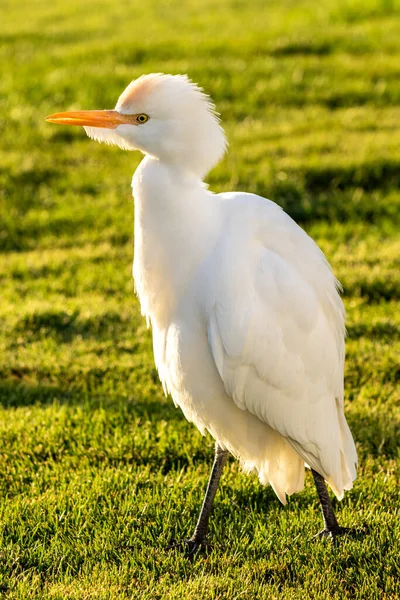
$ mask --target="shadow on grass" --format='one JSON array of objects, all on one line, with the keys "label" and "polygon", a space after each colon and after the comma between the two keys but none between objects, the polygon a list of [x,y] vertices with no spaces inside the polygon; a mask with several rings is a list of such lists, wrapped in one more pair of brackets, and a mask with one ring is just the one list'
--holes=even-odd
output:
[{"label": "shadow on grass", "polygon": [[[54,383],[29,384],[23,381],[25,373],[22,369],[18,371],[14,369],[5,377],[0,378],[0,404],[6,408],[15,408],[39,405],[44,406],[55,404],[84,407],[86,413],[96,410],[100,408],[111,414],[125,413],[127,418],[142,419],[155,423],[162,420],[172,424],[179,429],[183,423],[190,428],[195,426],[187,425],[181,411],[174,406],[172,400],[168,399],[164,401],[154,398],[145,399],[141,398],[135,399],[96,393],[91,394],[86,391],[68,388],[69,382],[64,386]],[[360,447],[360,454],[366,456],[396,458],[398,451],[398,441],[400,432],[397,424],[383,419],[377,419],[375,415],[363,414],[355,418],[354,423],[349,417],[349,424],[355,439]],[[187,463],[188,458],[182,445],[182,452],[174,457],[168,468],[173,468],[174,463],[181,465]],[[204,456],[208,456],[208,444],[204,443]],[[253,501],[257,503],[258,499],[254,496]]]},{"label": "shadow on grass", "polygon": [[27,169],[15,173],[11,173],[4,169],[0,169],[0,180],[4,189],[5,202],[16,208],[23,214],[29,209],[36,205],[40,204],[39,191],[41,187],[50,187],[54,186],[56,182],[60,180],[62,176],[60,172],[53,168],[36,166],[35,168]]},{"label": "shadow on grass", "polygon": [[32,250],[40,247],[42,238],[54,237],[54,246],[58,248],[68,245],[59,243],[58,237],[69,237],[71,241],[69,245],[75,247],[77,246],[76,239],[82,232],[97,228],[94,216],[90,214],[86,214],[79,217],[75,215],[73,221],[68,217],[58,217],[46,224],[38,222],[31,222],[27,224],[22,217],[18,220],[14,218],[7,220],[2,224],[3,230],[0,237],[0,251],[4,253],[9,252],[20,252]]},{"label": "shadow on grass", "polygon": [[355,339],[366,338],[373,340],[378,340],[391,342],[400,340],[400,328],[395,324],[391,322],[384,322],[380,323],[360,323],[346,326],[348,338],[355,340]]},{"label": "shadow on grass", "polygon": [[107,232],[107,236],[102,238],[99,232],[115,224],[106,221],[91,213],[87,213],[73,218],[58,216],[46,224],[30,222],[28,227],[23,219],[10,219],[2,224],[2,229],[0,237],[0,252],[4,253],[11,252],[22,252],[36,249],[41,246],[41,240],[52,238],[52,246],[58,248],[66,248],[71,247],[75,249],[83,242],[78,238],[88,233],[85,243],[89,240],[104,241],[105,239],[114,246],[125,246],[132,238],[132,233],[130,229],[125,231],[118,229],[111,232]]},{"label": "shadow on grass", "polygon": [[[127,327],[132,331],[138,323],[131,314],[124,317],[120,313],[109,311],[103,314],[85,318],[80,316],[80,310],[66,311],[49,310],[26,315],[18,322],[14,329],[16,337],[23,335],[29,343],[48,337],[50,337],[61,343],[70,343],[77,337],[84,339],[94,338],[98,340],[104,339],[111,340],[117,340]],[[135,353],[139,348],[139,343],[133,343],[130,347],[130,353]]]},{"label": "shadow on grass", "polygon": [[394,277],[390,279],[387,277],[366,279],[368,278],[365,276],[361,276],[348,283],[344,277],[343,286],[343,297],[354,297],[365,298],[370,303],[379,303],[383,301],[391,301],[398,298],[400,295],[400,278]]},{"label": "shadow on grass", "polygon": [[397,188],[400,182],[400,161],[395,158],[391,159],[383,159],[356,164],[324,166],[320,165],[313,167],[310,165],[304,173],[304,177],[305,189],[310,192],[318,192],[326,190],[327,188],[344,190],[347,188],[361,188],[367,192],[377,189]]},{"label": "shadow on grass", "polygon": [[[23,379],[32,374],[31,369],[21,368],[13,368],[6,374],[0,372],[0,405],[6,408],[13,408],[26,407],[34,405],[48,406],[54,404],[85,407],[86,411],[95,410],[101,408],[111,412],[120,412],[122,405],[126,413],[152,420],[160,419],[172,421],[182,421],[183,417],[181,412],[174,407],[172,401],[165,399],[165,401],[153,398],[146,400],[103,393],[90,393],[86,390],[77,388],[72,390],[69,385],[74,382],[75,374],[71,374],[69,380],[64,385],[50,382],[28,383]],[[102,371],[91,370],[87,374],[86,382],[94,376],[102,377]]]},{"label": "shadow on grass", "polygon": [[296,56],[300,55],[303,56],[326,56],[336,51],[336,46],[334,41],[331,42],[324,39],[322,40],[284,40],[271,49],[268,54],[279,57]]}]

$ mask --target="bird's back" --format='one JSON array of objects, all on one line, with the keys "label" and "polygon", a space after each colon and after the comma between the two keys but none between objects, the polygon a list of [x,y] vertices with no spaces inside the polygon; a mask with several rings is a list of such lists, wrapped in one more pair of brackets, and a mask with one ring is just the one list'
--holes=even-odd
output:
[{"label": "bird's back", "polygon": [[323,474],[339,497],[350,487],[355,476],[356,452],[343,412],[344,310],[337,288],[337,283],[324,256],[312,239],[286,214],[275,203],[251,194],[234,193],[219,195],[225,217],[218,241],[205,266],[201,289],[204,313],[208,328],[209,343],[215,363],[227,393],[239,408],[250,412],[281,434],[305,462]]}]

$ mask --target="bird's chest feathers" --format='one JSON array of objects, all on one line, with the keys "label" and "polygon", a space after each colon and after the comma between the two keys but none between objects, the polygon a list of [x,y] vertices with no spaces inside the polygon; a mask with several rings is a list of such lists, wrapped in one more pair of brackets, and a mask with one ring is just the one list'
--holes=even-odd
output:
[{"label": "bird's chest feathers", "polygon": [[[165,233],[162,229],[162,222],[153,222],[151,227],[136,233],[135,238],[135,250],[133,271],[136,289],[142,308],[142,313],[154,320],[165,321],[174,309],[177,300],[185,283],[185,273],[187,266],[177,248],[170,248],[166,247]],[[182,239],[183,232],[175,229],[175,239]]]},{"label": "bird's chest feathers", "polygon": [[157,161],[145,159],[133,178],[133,193],[135,200],[135,250],[133,271],[136,289],[141,303],[142,313],[153,322],[157,322],[159,326],[167,325],[186,290],[201,257],[202,247],[208,234],[202,230],[204,220],[200,214],[204,207],[199,209],[199,194],[208,194],[199,183],[180,177],[178,173],[172,172]]}]

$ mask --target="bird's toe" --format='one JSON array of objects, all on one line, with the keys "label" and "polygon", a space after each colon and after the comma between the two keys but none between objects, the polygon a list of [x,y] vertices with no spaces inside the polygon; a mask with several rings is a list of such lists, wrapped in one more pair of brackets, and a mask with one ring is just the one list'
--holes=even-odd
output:
[{"label": "bird's toe", "polygon": [[361,532],[354,528],[350,528],[338,526],[334,528],[326,528],[315,535],[312,539],[319,539],[324,538],[329,540],[336,545],[340,536],[354,537],[358,537]]},{"label": "bird's toe", "polygon": [[199,552],[205,552],[208,546],[204,540],[194,538],[186,539],[181,540],[172,540],[167,547],[168,550],[172,550],[176,549],[185,554],[189,559],[193,559],[195,555]]}]

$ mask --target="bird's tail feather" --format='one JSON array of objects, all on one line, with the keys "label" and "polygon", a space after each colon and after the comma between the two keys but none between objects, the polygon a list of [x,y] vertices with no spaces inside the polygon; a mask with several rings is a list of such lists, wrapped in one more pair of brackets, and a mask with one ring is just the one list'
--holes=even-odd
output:
[{"label": "bird's tail feather", "polygon": [[345,417],[341,406],[337,406],[339,449],[339,455],[333,456],[320,456],[304,448],[305,447],[292,439],[288,440],[290,444],[304,460],[306,465],[319,473],[324,478],[331,488],[333,492],[340,501],[343,497],[344,491],[352,489],[354,479],[356,478],[357,462],[357,454],[353,438]]}]

